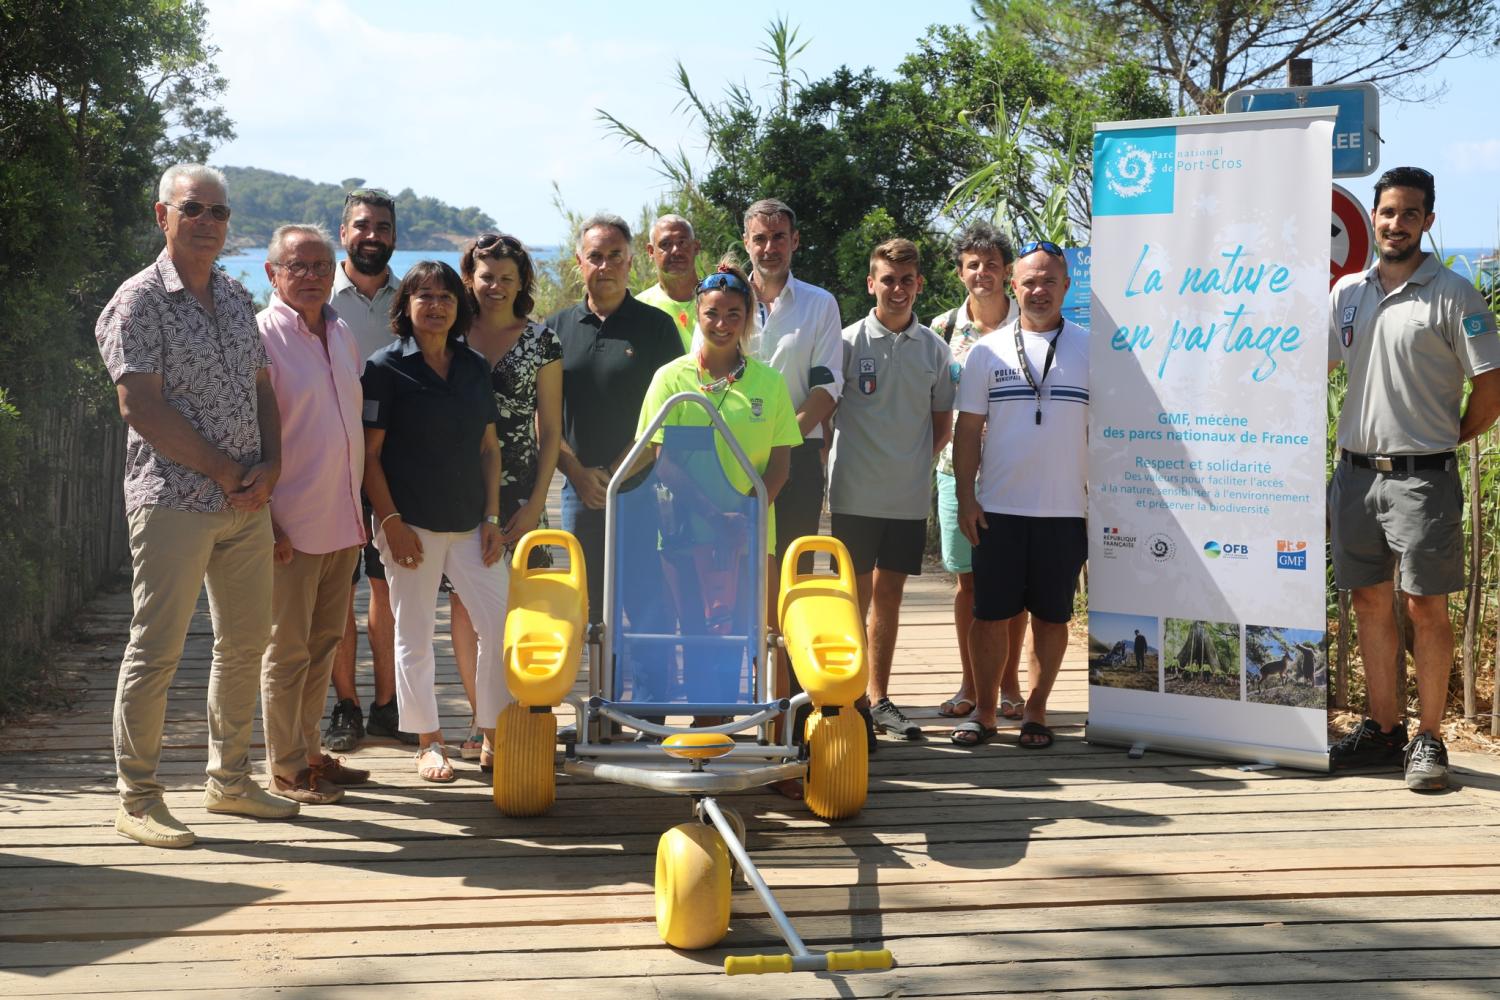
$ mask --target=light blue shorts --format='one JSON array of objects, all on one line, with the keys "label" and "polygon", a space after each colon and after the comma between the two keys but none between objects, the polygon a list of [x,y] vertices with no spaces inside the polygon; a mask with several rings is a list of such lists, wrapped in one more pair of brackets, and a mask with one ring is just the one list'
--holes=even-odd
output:
[{"label": "light blue shorts", "polygon": [[945,569],[952,573],[972,573],[972,546],[959,530],[958,521],[958,504],[956,494],[956,481],[954,476],[935,470],[938,519],[942,560]]}]

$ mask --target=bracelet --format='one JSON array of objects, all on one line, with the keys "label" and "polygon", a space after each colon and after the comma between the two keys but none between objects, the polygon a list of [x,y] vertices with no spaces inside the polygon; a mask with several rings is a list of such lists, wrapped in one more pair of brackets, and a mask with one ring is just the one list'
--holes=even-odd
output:
[{"label": "bracelet", "polygon": [[401,516],[399,511],[385,516],[379,523],[377,530],[383,532],[386,522],[393,518],[398,518]]}]

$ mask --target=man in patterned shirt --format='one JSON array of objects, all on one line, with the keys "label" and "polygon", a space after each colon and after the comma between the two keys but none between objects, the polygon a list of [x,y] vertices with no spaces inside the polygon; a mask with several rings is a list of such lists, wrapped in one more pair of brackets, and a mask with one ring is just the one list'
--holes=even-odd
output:
[{"label": "man in patterned shirt", "polygon": [[155,261],[120,287],[97,321],[96,337],[128,428],[124,486],[133,568],[133,619],[116,689],[114,741],[121,804],[115,822],[117,833],[150,846],[177,848],[191,846],[195,835],[167,812],[157,772],[167,699],[200,590],[206,581],[216,632],[208,688],[209,751],[204,806],[208,811],[278,819],[297,814],[298,805],[262,790],[251,778],[250,743],[263,653],[270,634],[273,536],[267,501],[280,473],[280,421],[250,295],[213,264],[226,239],[229,213],[224,175],[203,165],[177,164],[163,174],[154,213],[167,245]]}]

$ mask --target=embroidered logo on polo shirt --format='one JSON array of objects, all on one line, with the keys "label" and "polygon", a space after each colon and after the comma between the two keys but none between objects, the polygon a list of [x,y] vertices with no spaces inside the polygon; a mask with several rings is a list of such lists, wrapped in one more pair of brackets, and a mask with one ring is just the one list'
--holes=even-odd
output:
[{"label": "embroidered logo on polo shirt", "polygon": [[951,382],[956,385],[960,382],[962,371],[962,365],[956,361],[950,362],[949,371]]},{"label": "embroidered logo on polo shirt", "polygon": [[1494,315],[1486,312],[1482,312],[1463,317],[1462,323],[1465,335],[1470,338],[1489,333],[1496,333],[1496,323]]},{"label": "embroidered logo on polo shirt", "polygon": [[860,392],[865,395],[872,395],[876,390],[877,384],[875,360],[871,358],[860,358],[858,362],[858,378],[857,382]]},{"label": "embroidered logo on polo shirt", "polygon": [[1353,324],[1356,313],[1357,306],[1352,305],[1343,307],[1341,321],[1344,324]]},{"label": "embroidered logo on polo shirt", "polygon": [[1347,348],[1351,346],[1353,337],[1354,329],[1353,325],[1346,325],[1341,328],[1341,338],[1343,346]]},{"label": "embroidered logo on polo shirt", "polygon": [[758,397],[754,397],[750,398],[751,419],[755,421],[763,420],[763,399]]}]

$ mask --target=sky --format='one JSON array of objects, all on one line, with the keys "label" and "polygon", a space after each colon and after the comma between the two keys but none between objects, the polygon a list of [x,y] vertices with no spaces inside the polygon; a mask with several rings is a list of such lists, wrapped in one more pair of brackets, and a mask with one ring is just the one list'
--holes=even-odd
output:
[{"label": "sky", "polygon": [[[421,6],[395,0],[208,0],[210,38],[229,86],[222,100],[238,134],[211,157],[214,164],[261,167],[331,184],[353,176],[394,191],[407,187],[459,206],[476,205],[530,245],[563,243],[565,224],[553,204],[554,182],[567,206],[581,212],[612,210],[632,220],[664,187],[648,156],[625,149],[599,125],[595,109],[609,110],[668,152],[681,147],[702,163],[695,122],[676,110],[675,66],[680,59],[699,93],[712,100],[732,81],[757,89],[768,86],[770,67],[756,59],[774,8],[751,4],[662,7],[656,4],[439,0]],[[1382,168],[1407,163],[1426,166],[1437,175],[1438,230],[1446,247],[1494,246],[1500,231],[1500,114],[1493,109],[1494,80],[1500,61],[1473,58],[1442,64],[1434,78],[1448,84],[1444,98],[1421,106],[1382,101]],[[890,74],[930,23],[973,24],[969,0],[803,4],[790,18],[809,45],[795,64],[815,80],[843,64]],[[1374,177],[1342,180],[1366,204]],[[665,21],[660,10],[676,11],[681,22]]]}]

